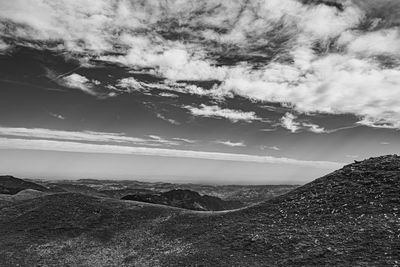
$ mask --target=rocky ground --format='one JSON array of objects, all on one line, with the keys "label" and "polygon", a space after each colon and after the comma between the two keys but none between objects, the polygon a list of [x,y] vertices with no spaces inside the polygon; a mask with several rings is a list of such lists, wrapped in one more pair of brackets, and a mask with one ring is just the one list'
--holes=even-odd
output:
[{"label": "rocky ground", "polygon": [[251,207],[229,212],[199,212],[146,203],[70,193],[47,194],[30,200],[23,200],[0,209],[0,266],[396,266],[400,265],[400,156],[390,155],[354,163],[285,194]]}]

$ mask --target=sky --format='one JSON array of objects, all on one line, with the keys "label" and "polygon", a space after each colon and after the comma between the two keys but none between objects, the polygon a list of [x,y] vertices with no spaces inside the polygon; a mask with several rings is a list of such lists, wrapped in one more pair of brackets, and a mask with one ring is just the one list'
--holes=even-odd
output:
[{"label": "sky", "polygon": [[396,0],[240,0],[233,1],[203,0],[198,1],[108,0],[0,0],[0,173],[32,178],[59,179],[95,178],[100,179],[130,179],[152,181],[239,184],[301,184],[317,178],[356,160],[400,151],[400,2]]}]

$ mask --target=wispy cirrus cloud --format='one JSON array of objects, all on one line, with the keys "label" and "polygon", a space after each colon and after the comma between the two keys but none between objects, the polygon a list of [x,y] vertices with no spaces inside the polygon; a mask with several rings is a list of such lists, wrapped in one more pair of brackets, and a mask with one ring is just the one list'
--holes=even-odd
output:
[{"label": "wispy cirrus cloud", "polygon": [[126,136],[125,134],[121,133],[93,132],[95,131],[71,131],[57,130],[41,128],[30,128],[4,127],[0,127],[0,135],[5,136],[30,138],[47,139],[64,140],[86,142],[113,143],[138,144],[152,146],[169,145],[176,145],[180,144],[176,141],[169,140],[156,136],[158,137],[153,136],[149,138],[141,138]]},{"label": "wispy cirrus cloud", "polygon": [[168,118],[163,115],[163,114],[158,113],[156,114],[157,118],[161,119],[175,125],[180,125],[180,121],[179,123],[178,121],[171,118]]},{"label": "wispy cirrus cloud", "polygon": [[196,140],[189,139],[185,138],[176,137],[172,138],[173,140],[182,141],[186,143],[191,144],[196,143]]},{"label": "wispy cirrus cloud", "polygon": [[362,123],[358,122],[354,125],[347,126],[336,128],[327,129],[311,122],[302,120],[298,120],[298,116],[295,115],[291,113],[287,112],[280,120],[280,125],[291,132],[294,133],[302,131],[307,131],[312,132],[317,134],[328,133],[334,133],[343,130],[350,129],[358,127],[362,125]]},{"label": "wispy cirrus cloud", "polygon": [[119,145],[97,144],[92,144],[79,142],[54,140],[32,139],[24,139],[0,137],[0,149],[15,149],[36,150],[57,151],[68,152],[91,153],[123,154],[140,155],[166,157],[193,158],[200,159],[230,161],[247,162],[276,164],[283,164],[312,167],[326,169],[335,169],[343,165],[343,163],[324,161],[310,161],[287,158],[282,158],[267,156],[263,156],[243,154],[239,154],[211,152],[173,149],[146,147],[123,146]]},{"label": "wispy cirrus cloud", "polygon": [[218,140],[214,142],[220,144],[231,147],[244,147],[246,146],[244,142],[235,142],[227,140]]},{"label": "wispy cirrus cloud", "polygon": [[281,149],[279,147],[275,146],[261,146],[262,151],[263,150],[268,149],[276,151],[280,151]]},{"label": "wispy cirrus cloud", "polygon": [[206,104],[201,104],[200,107],[186,106],[183,107],[190,111],[193,116],[196,116],[212,118],[224,118],[229,120],[233,122],[244,121],[246,122],[259,121],[262,119],[256,115],[254,111],[247,112],[239,110],[235,110],[226,108],[222,108],[216,105],[210,106],[204,105]]}]

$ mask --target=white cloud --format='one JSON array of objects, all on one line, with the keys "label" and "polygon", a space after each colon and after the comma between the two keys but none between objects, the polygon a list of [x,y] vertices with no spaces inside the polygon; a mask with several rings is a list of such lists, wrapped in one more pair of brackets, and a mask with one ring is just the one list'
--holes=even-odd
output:
[{"label": "white cloud", "polygon": [[2,40],[0,38],[0,53],[3,53],[7,51],[10,47],[11,46],[7,44]]},{"label": "white cloud", "polygon": [[90,142],[124,143],[138,144],[154,146],[155,145],[178,145],[178,143],[174,141],[170,141],[159,137],[147,139],[127,136],[122,133],[108,133],[104,132],[82,131],[70,131],[56,130],[40,128],[24,128],[2,127],[0,125],[0,135],[7,136],[30,138],[51,139]]},{"label": "white cloud", "polygon": [[159,96],[166,97],[174,98],[178,98],[179,96],[175,94],[169,93],[160,93]]},{"label": "white cloud", "polygon": [[179,142],[167,140],[159,136],[153,135],[148,135],[148,137],[149,137],[157,143],[162,144],[169,145],[167,146],[174,145],[179,145]]},{"label": "white cloud", "polygon": [[58,119],[65,120],[66,119],[63,115],[50,112],[49,111],[49,115],[53,117]]},{"label": "white cloud", "polygon": [[157,118],[161,119],[175,125],[179,125],[181,124],[177,121],[173,119],[165,117],[165,116],[159,113],[156,114]]},{"label": "white cloud", "polygon": [[88,94],[93,95],[97,95],[96,91],[93,88],[93,84],[98,84],[99,82],[95,80],[90,81],[90,80],[83,76],[75,73],[72,74],[64,77],[60,79],[60,83],[65,86],[72,88],[79,89]]},{"label": "white cloud", "polygon": [[340,129],[329,130],[331,131],[329,131],[322,127],[318,125],[312,123],[306,122],[302,122],[296,121],[297,118],[298,117],[290,113],[286,113],[281,119],[281,125],[285,128],[289,130],[293,133],[294,133],[300,130],[306,130],[315,133],[327,133],[336,131]]},{"label": "white cloud", "polygon": [[388,142],[380,142],[381,145],[390,145],[390,143]]},{"label": "white cloud", "polygon": [[312,132],[315,133],[326,133],[327,131],[322,127],[318,125],[310,123],[302,123],[302,126],[306,128],[307,130]]},{"label": "white cloud", "polygon": [[[145,68],[147,72],[167,79],[165,86],[155,85],[160,89],[216,97],[226,97],[234,94],[261,101],[287,103],[299,113],[317,112],[331,114],[352,114],[360,118],[360,124],[373,127],[400,128],[400,73],[398,15],[397,9],[391,12],[390,8],[399,6],[398,0],[376,1],[345,1],[343,11],[324,5],[305,5],[295,0],[227,1],[223,0],[209,1],[193,1],[188,4],[180,0],[164,1],[149,0],[144,3],[140,1],[93,0],[71,1],[40,1],[33,6],[29,0],[6,1],[1,2],[0,19],[15,24],[7,29],[7,34],[17,40],[28,40],[61,41],[60,49],[70,51],[75,55],[81,55],[83,51],[87,57],[122,63],[137,71]],[[77,74],[64,77],[66,84],[94,95],[93,82]],[[215,80],[222,81],[221,86],[208,90],[192,85],[178,86],[171,84],[177,80]],[[367,23],[372,10],[382,13],[381,22],[374,22],[369,31],[360,30],[360,22]],[[251,59],[265,56],[269,48],[274,59],[253,63]],[[382,67],[381,56],[390,56],[394,65]],[[218,61],[218,57],[227,54],[233,61],[225,65]],[[102,56],[105,51],[116,52],[120,56]],[[322,131],[319,127],[308,126],[313,131]],[[240,62],[233,62],[241,57],[245,58]],[[292,60],[280,61],[281,57]]]},{"label": "white cloud", "polygon": [[327,169],[335,169],[343,166],[343,163],[330,162],[324,161],[307,161],[288,158],[282,158],[267,156],[262,156],[243,154],[239,154],[211,152],[158,148],[125,146],[98,144],[92,144],[68,141],[44,140],[21,139],[13,138],[6,138],[0,137],[0,149],[22,149],[35,150],[58,151],[69,152],[92,153],[124,154],[141,155],[167,157],[192,158],[212,160],[232,161],[277,164],[285,164]]},{"label": "white cloud", "polygon": [[270,66],[262,72],[242,73],[237,73],[236,77],[226,80],[222,86],[226,90],[247,97],[264,101],[290,103],[296,111],[303,113],[318,112],[332,114],[353,114],[364,119],[360,123],[370,126],[380,127],[380,125],[395,128],[400,128],[400,106],[397,101],[400,97],[400,91],[396,89],[400,86],[400,69],[382,69],[375,63],[344,55],[333,54],[310,61],[310,65],[305,73],[295,65],[282,65],[276,64]]},{"label": "white cloud", "polygon": [[281,125],[285,128],[289,130],[293,133],[297,132],[301,127],[300,128],[300,123],[294,120],[297,118],[297,117],[290,113],[286,113],[281,119]]},{"label": "white cloud", "polygon": [[189,143],[192,144],[197,142],[194,140],[189,139],[185,138],[181,138],[175,137],[176,138],[172,138],[173,140],[182,141],[186,143]]},{"label": "white cloud", "polygon": [[211,117],[220,118],[224,118],[228,119],[233,122],[243,121],[250,122],[254,121],[261,120],[255,113],[256,112],[246,112],[238,110],[227,109],[223,109],[218,106],[214,105],[215,106],[207,106],[201,103],[200,108],[189,106],[184,106],[184,108],[188,109],[194,116]]},{"label": "white cloud", "polygon": [[280,151],[280,148],[276,146],[261,146],[261,148],[262,150],[267,149],[278,151]]},{"label": "white cloud", "polygon": [[[157,72],[168,79],[175,80],[202,80],[215,79],[220,80],[224,79],[225,73],[225,68],[212,66],[212,64],[203,59],[197,59],[196,57],[192,56],[184,49],[179,49],[173,48],[165,51],[161,54],[150,55],[148,54],[141,54],[136,58],[137,52],[135,48],[134,57],[132,54],[128,54],[127,59],[128,64],[136,65],[138,61],[143,63],[139,67],[157,67]],[[142,57],[148,57],[145,59]]]},{"label": "white cloud", "polygon": [[128,77],[130,78],[124,78],[118,81],[117,86],[125,89],[129,92],[136,91],[136,90],[140,91],[144,89],[141,82],[139,82],[135,79],[132,77]]},{"label": "white cloud", "polygon": [[396,57],[400,57],[400,36],[399,29],[384,29],[376,31],[366,33],[356,32],[347,32],[343,34],[339,40],[339,43],[346,46],[349,52],[354,53],[360,53],[368,56],[383,55],[387,55]]},{"label": "white cloud", "polygon": [[227,140],[229,141],[218,140],[214,142],[216,142],[216,143],[231,147],[244,147],[247,146],[243,143],[245,142],[234,142]]}]

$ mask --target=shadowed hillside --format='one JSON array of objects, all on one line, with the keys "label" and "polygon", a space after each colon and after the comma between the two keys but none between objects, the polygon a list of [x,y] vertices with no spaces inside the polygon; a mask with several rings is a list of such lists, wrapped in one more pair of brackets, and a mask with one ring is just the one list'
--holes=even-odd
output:
[{"label": "shadowed hillside", "polygon": [[32,182],[26,181],[22,179],[16,178],[12,176],[0,176],[0,194],[15,194],[19,192],[20,191],[27,189],[31,189],[41,191],[48,191],[48,189],[43,186],[37,184]]},{"label": "shadowed hillside", "polygon": [[3,208],[0,213],[0,266],[29,265],[51,266],[203,266],[397,266],[400,262],[400,156],[385,156],[354,163],[283,195],[249,208],[230,212],[198,212],[158,205],[96,197],[67,193],[44,196]]},{"label": "shadowed hillside", "polygon": [[196,192],[190,190],[186,190],[176,189],[178,190],[173,190],[162,193],[155,194],[133,195],[128,195],[121,198],[124,200],[131,200],[145,202],[149,203],[160,204],[183,208],[192,210],[207,211],[213,211],[230,210],[243,207],[243,203],[236,201],[224,201],[220,198],[207,195],[203,195],[203,196]]}]

